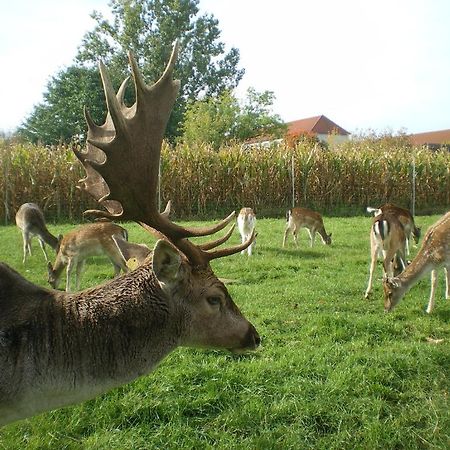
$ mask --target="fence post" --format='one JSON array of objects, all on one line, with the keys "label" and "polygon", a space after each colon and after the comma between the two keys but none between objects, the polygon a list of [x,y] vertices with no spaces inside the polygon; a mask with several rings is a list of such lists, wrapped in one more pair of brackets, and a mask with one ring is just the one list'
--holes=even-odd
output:
[{"label": "fence post", "polygon": [[412,203],[411,207],[413,218],[415,215],[415,206],[416,186],[416,174],[415,157],[415,153],[413,154],[412,165],[412,196],[411,203]]},{"label": "fence post", "polygon": [[5,163],[3,166],[3,171],[4,193],[4,197],[5,219],[5,225],[8,225],[9,220],[10,216],[9,209],[10,195],[10,191],[8,187],[8,183],[5,181],[9,179],[9,174],[11,162],[11,154],[10,150],[9,143],[6,144],[5,159]]},{"label": "fence post", "polygon": [[295,162],[294,153],[292,153],[291,162],[291,166],[292,184],[292,208],[296,207],[295,206],[295,171],[294,166],[295,168]]}]

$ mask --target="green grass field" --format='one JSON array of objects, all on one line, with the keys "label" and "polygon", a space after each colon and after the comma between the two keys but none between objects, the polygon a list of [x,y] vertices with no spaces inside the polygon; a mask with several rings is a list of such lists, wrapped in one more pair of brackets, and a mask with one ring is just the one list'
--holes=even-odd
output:
[{"label": "green grass field", "polygon": [[[381,281],[381,263],[378,267],[373,296],[369,301],[363,298],[368,276],[370,217],[324,218],[327,231],[333,233],[333,246],[323,246],[319,238],[311,250],[306,230],[301,232],[299,249],[294,248],[291,238],[286,249],[281,248],[285,219],[260,219],[254,257],[236,255],[212,262],[217,276],[236,281],[228,287],[235,301],[260,333],[263,346],[256,352],[238,356],[223,352],[180,348],[167,357],[155,372],[88,402],[48,413],[9,425],[0,430],[0,449],[9,449],[327,449],[450,449],[450,414],[448,402],[450,379],[450,303],[444,300],[444,278],[441,272],[435,310],[430,316],[425,313],[430,287],[429,276],[419,282],[391,313],[384,314]],[[0,227],[0,258],[34,282],[46,286],[46,267],[43,255],[35,240],[31,259],[23,267],[21,236],[15,226]],[[83,288],[104,282],[113,275],[112,265],[99,258],[87,264],[82,283]],[[153,241],[135,224],[126,224],[133,242]],[[440,216],[425,216],[415,219],[423,232]],[[55,234],[67,232],[73,225],[54,225],[49,227]],[[429,342],[426,338],[443,339],[439,344]],[[237,230],[232,239],[235,244],[239,241]]]}]

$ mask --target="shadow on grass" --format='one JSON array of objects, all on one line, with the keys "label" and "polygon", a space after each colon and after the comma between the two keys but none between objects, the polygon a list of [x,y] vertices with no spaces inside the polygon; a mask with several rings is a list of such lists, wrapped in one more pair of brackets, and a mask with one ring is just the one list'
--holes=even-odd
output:
[{"label": "shadow on grass", "polygon": [[446,323],[449,323],[450,321],[450,311],[447,307],[447,309],[439,308],[439,305],[436,305],[434,309],[431,314],[436,316],[437,317],[442,321]]}]

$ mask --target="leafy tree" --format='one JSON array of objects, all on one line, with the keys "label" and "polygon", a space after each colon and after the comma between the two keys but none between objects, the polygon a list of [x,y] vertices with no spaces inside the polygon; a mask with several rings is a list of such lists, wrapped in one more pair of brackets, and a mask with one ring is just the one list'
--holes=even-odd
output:
[{"label": "leafy tree", "polygon": [[232,95],[230,91],[225,91],[221,95],[194,102],[187,107],[183,129],[182,141],[188,144],[208,143],[217,149],[226,142],[233,139],[236,134],[236,129],[240,112],[240,107],[236,98]]},{"label": "leafy tree", "polygon": [[241,141],[258,136],[277,137],[283,136],[286,132],[287,128],[280,116],[272,112],[273,103],[275,100],[275,94],[271,91],[266,90],[260,93],[250,87],[247,91],[247,95],[242,107],[236,134],[236,138]]},{"label": "leafy tree", "polygon": [[191,103],[187,108],[183,130],[182,141],[188,144],[208,143],[217,149],[224,145],[233,141],[242,141],[259,136],[265,136],[274,138],[283,136],[286,130],[286,126],[278,115],[271,113],[272,105],[275,97],[272,91],[266,91],[259,93],[251,88],[247,91],[247,96],[242,105],[229,90],[220,95]]},{"label": "leafy tree", "polygon": [[[218,95],[225,90],[235,88],[245,72],[237,67],[239,62],[239,52],[235,47],[225,54],[224,44],[219,41],[220,33],[217,20],[211,15],[199,15],[198,0],[111,0],[109,4],[111,11],[111,21],[95,10],[91,15],[97,23],[94,28],[84,36],[74,65],[56,75],[48,85],[44,102],[36,106],[19,131],[21,135],[33,141],[40,141],[47,144],[70,140],[73,135],[84,135],[86,128],[83,113],[83,107],[87,105],[94,119],[101,123],[106,113],[105,102],[97,67],[98,60],[102,60],[107,66],[116,90],[121,82],[129,73],[127,51],[132,50],[147,82],[156,81],[161,75],[166,65],[175,39],[180,39],[181,50],[174,75],[181,80],[181,91],[169,122],[166,136],[173,140],[179,133],[180,124],[183,120],[186,103],[202,96]],[[125,94],[126,102],[134,102],[134,92],[130,87]]]},{"label": "leafy tree", "polygon": [[69,141],[75,136],[82,136],[87,132],[83,112],[84,105],[91,105],[90,110],[91,114],[96,121],[102,122],[105,116],[104,109],[101,105],[104,100],[100,77],[97,69],[77,67],[74,66],[60,72],[50,80],[47,86],[47,90],[44,96],[44,101],[36,106],[30,116],[18,130],[19,135],[34,143],[52,144]]},{"label": "leafy tree", "polygon": [[164,69],[170,54],[173,42],[178,38],[181,45],[181,50],[174,75],[181,80],[181,91],[168,126],[167,134],[171,139],[179,133],[179,125],[182,120],[187,101],[193,101],[201,95],[208,97],[236,87],[245,72],[237,68],[239,61],[239,52],[235,47],[225,54],[224,44],[219,41],[220,33],[217,20],[212,16],[205,14],[199,15],[198,0],[111,0],[110,4],[113,21],[109,21],[101,14],[95,11],[92,15],[97,23],[94,29],[85,35],[77,57],[77,63],[91,66],[101,59],[107,64],[110,70],[120,78],[124,78],[127,65],[127,53],[130,49],[138,60],[141,70],[148,81],[158,79]]}]

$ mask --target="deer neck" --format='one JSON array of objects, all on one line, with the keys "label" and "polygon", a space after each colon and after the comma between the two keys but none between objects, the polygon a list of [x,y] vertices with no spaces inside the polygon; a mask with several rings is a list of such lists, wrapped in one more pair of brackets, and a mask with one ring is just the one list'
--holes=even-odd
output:
[{"label": "deer neck", "polygon": [[41,232],[40,236],[44,241],[47,244],[55,250],[57,250],[56,249],[58,245],[58,238],[49,232],[47,228],[44,228]]},{"label": "deer neck", "polygon": [[321,237],[323,241],[324,242],[325,242],[328,236],[323,225],[322,225],[317,228],[317,231]]},{"label": "deer neck", "polygon": [[428,255],[424,251],[420,251],[415,258],[397,278],[400,283],[402,294],[404,294],[410,290],[420,279],[432,270],[434,266],[433,262]]}]

